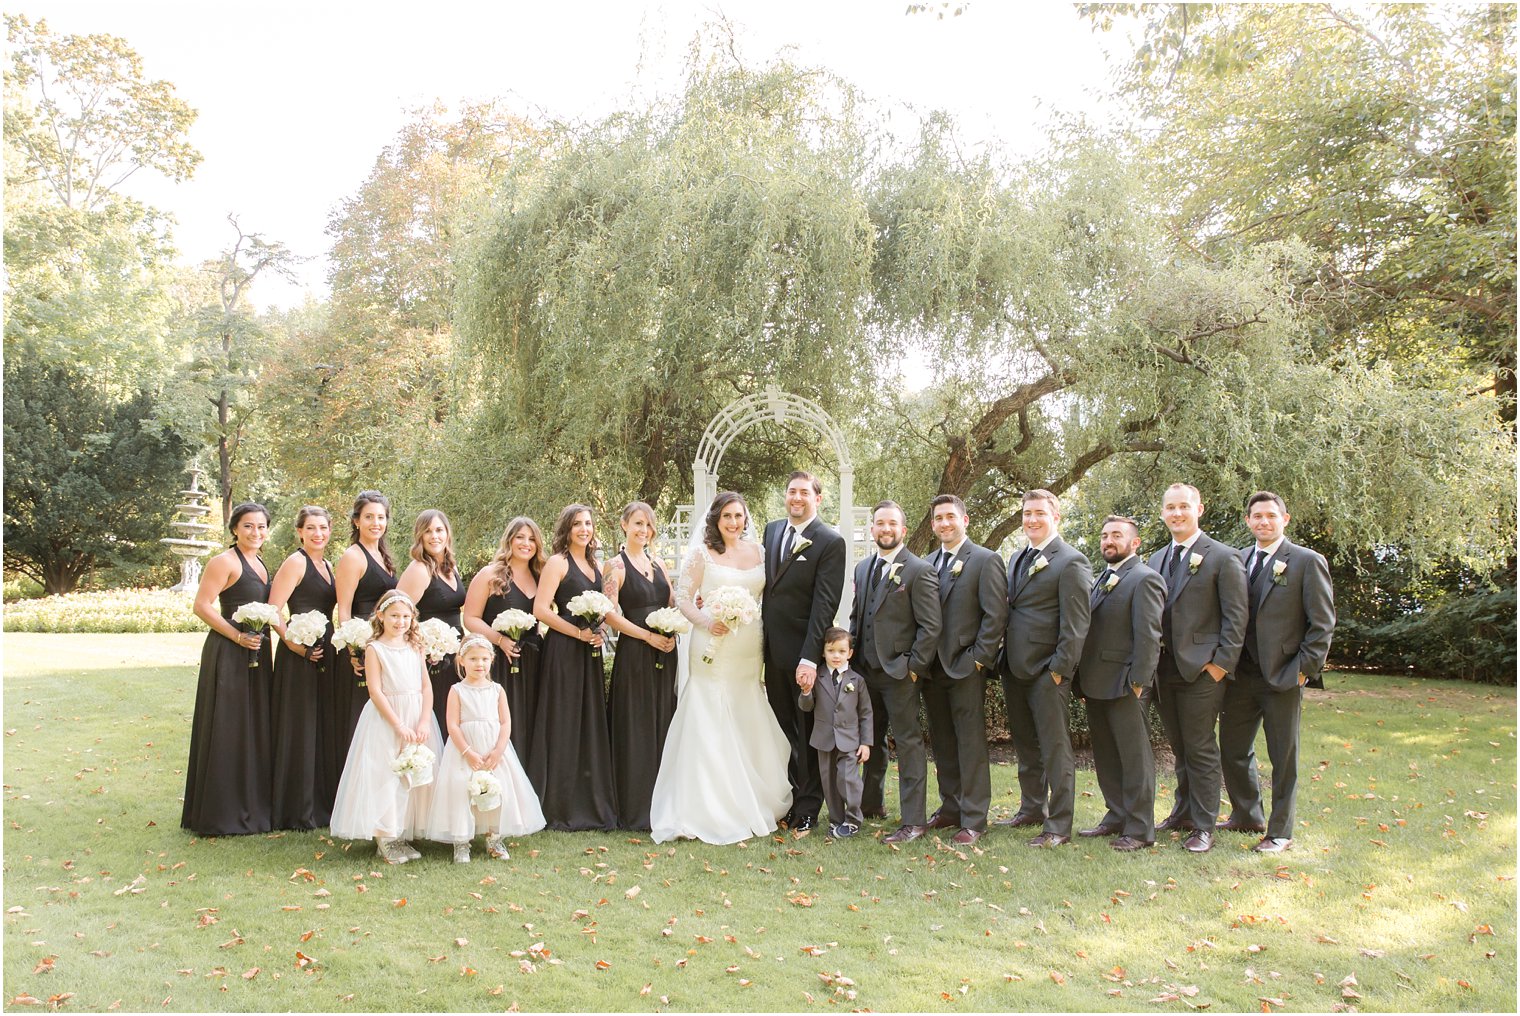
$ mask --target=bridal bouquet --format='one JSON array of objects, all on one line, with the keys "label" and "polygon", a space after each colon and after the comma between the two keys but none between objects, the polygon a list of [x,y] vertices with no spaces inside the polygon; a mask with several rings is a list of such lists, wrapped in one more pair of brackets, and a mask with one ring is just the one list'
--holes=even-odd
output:
[{"label": "bridal bouquet", "polygon": [[[567,609],[572,615],[585,619],[593,630],[599,626],[607,614],[615,611],[615,605],[606,595],[595,590],[588,590],[573,597],[567,604]],[[593,649],[595,657],[600,658],[601,654],[599,649]]]},{"label": "bridal bouquet", "polygon": [[487,769],[472,772],[467,784],[468,794],[471,806],[476,812],[487,813],[497,810],[501,805],[501,784],[497,777]]},{"label": "bridal bouquet", "polygon": [[[496,616],[491,625],[494,630],[504,633],[515,642],[520,641],[523,635],[538,623],[531,613],[514,608],[503,611]],[[510,672],[515,675],[520,672],[517,658],[512,658]]]},{"label": "bridal bouquet", "polygon": [[460,632],[440,619],[434,618],[420,623],[417,628],[424,645],[424,652],[430,664],[437,664],[446,656],[458,651],[460,643]]},{"label": "bridal bouquet", "polygon": [[[650,612],[645,621],[645,626],[651,630],[667,636],[673,636],[688,633],[691,629],[690,621],[675,607],[664,607]],[[655,669],[663,669],[663,653],[656,656]]]},{"label": "bridal bouquet", "polygon": [[335,648],[340,649],[346,648],[356,652],[363,651],[372,634],[371,623],[361,618],[353,618],[336,625],[331,641]]},{"label": "bridal bouquet", "polygon": [[[723,586],[714,590],[710,596],[704,596],[703,607],[716,621],[720,621],[731,630],[759,619],[759,607],[753,596],[741,586]],[[703,662],[710,665],[714,662],[715,654],[724,636],[713,636],[702,658]]]},{"label": "bridal bouquet", "polygon": [[392,770],[407,783],[410,788],[425,786],[432,782],[435,755],[425,744],[407,744],[392,762]]},{"label": "bridal bouquet", "polygon": [[292,616],[286,626],[286,639],[295,644],[309,648],[317,644],[326,632],[328,619],[321,611],[313,610]]},{"label": "bridal bouquet", "polygon": [[[236,609],[231,618],[234,623],[241,623],[251,632],[256,633],[261,632],[264,627],[279,620],[279,610],[269,604],[255,601],[243,604]],[[255,650],[252,654],[250,669],[259,667],[258,654]]]}]

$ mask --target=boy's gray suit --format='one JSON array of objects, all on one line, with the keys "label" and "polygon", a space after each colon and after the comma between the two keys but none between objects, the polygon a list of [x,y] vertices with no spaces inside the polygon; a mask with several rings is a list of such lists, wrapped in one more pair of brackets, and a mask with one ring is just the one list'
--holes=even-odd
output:
[{"label": "boy's gray suit", "polygon": [[825,666],[821,666],[812,691],[799,693],[798,706],[802,711],[814,713],[810,744],[817,752],[823,792],[831,825],[848,822],[858,827],[862,824],[861,803],[863,780],[855,752],[862,745],[871,745],[873,738],[873,713],[869,694],[863,677],[848,667],[835,678]]}]

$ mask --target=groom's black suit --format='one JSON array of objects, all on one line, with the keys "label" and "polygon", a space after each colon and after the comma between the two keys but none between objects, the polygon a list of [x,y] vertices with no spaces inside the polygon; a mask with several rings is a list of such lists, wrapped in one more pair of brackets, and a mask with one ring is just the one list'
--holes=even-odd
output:
[{"label": "groom's black suit", "polygon": [[800,533],[809,544],[788,554],[782,553],[789,520],[770,521],[763,534],[766,582],[762,602],[762,623],[765,647],[765,682],[768,701],[792,748],[788,772],[793,792],[792,816],[798,820],[806,818],[816,821],[823,799],[816,752],[810,746],[814,715],[798,708],[796,674],[799,661],[805,658],[822,669],[823,634],[834,622],[842,594],[845,548],[843,537],[815,516]]}]

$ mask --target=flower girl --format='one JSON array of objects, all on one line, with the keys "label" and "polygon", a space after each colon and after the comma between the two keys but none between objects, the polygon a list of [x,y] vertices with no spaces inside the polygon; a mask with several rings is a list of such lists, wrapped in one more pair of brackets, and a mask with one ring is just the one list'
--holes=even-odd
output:
[{"label": "flower girl", "polygon": [[380,599],[371,622],[373,634],[365,649],[368,700],[358,720],[337,791],[330,826],[333,837],[355,840],[375,837],[379,855],[390,864],[403,863],[421,856],[408,840],[422,834],[430,801],[431,764],[441,750],[441,739],[431,706],[432,688],[424,668],[421,638],[416,627],[416,608],[405,592],[390,590]]},{"label": "flower girl", "polygon": [[485,835],[485,847],[492,857],[505,860],[509,855],[502,843],[503,835],[525,835],[545,828],[545,820],[539,801],[510,743],[511,718],[504,688],[490,679],[495,652],[490,642],[479,634],[466,635],[455,658],[462,680],[450,688],[446,714],[449,738],[440,763],[425,835],[430,840],[454,844],[454,861],[464,863],[470,860],[470,842],[477,833]]}]

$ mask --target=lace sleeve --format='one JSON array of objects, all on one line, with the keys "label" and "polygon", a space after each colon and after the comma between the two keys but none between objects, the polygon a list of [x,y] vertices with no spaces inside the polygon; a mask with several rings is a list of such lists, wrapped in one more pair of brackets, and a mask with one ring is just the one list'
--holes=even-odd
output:
[{"label": "lace sleeve", "polygon": [[699,625],[705,629],[710,629],[713,623],[711,617],[704,611],[698,608],[694,602],[696,591],[700,589],[704,575],[707,556],[705,549],[698,546],[690,552],[683,563],[675,594],[676,606],[695,625]]}]

